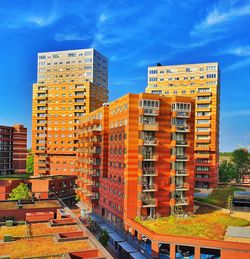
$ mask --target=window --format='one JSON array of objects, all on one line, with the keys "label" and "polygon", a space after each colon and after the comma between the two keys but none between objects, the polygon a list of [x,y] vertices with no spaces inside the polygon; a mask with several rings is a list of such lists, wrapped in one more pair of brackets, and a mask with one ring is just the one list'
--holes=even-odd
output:
[{"label": "window", "polygon": [[157,81],[157,77],[153,77],[151,78],[150,76],[149,81],[150,82],[152,82]]},{"label": "window", "polygon": [[216,78],[216,74],[207,74],[207,78]]},{"label": "window", "polygon": [[207,68],[207,71],[215,71],[216,70],[216,66],[207,66],[206,70]]},{"label": "window", "polygon": [[76,53],[68,53],[68,57],[76,57]]},{"label": "window", "polygon": [[85,63],[89,63],[92,62],[92,58],[85,58],[84,61]]},{"label": "window", "polygon": [[162,90],[152,90],[151,93],[153,94],[157,94],[161,95],[162,94]]},{"label": "window", "polygon": [[46,56],[44,55],[40,56],[39,55],[39,59],[46,59]]},{"label": "window", "polygon": [[156,70],[149,70],[149,74],[157,74],[159,72]]}]

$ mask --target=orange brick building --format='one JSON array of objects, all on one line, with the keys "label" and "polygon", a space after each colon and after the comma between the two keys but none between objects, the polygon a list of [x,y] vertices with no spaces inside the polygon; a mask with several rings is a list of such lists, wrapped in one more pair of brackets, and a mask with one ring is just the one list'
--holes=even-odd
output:
[{"label": "orange brick building", "polygon": [[220,81],[219,64],[215,62],[211,63],[191,64],[182,65],[154,66],[148,68],[148,85],[146,89],[146,93],[152,93],[167,96],[189,96],[195,99],[195,174],[195,186],[199,188],[212,188],[216,187],[218,179],[219,147],[219,130],[220,98]]},{"label": "orange brick building", "polygon": [[33,85],[32,131],[32,150],[35,156],[34,161],[35,166],[34,171],[35,175],[57,175],[62,174],[67,175],[71,175],[75,173],[75,164],[76,150],[78,145],[77,128],[80,118],[98,108],[108,99],[107,79],[108,60],[101,54],[93,49],[83,49],[81,50],[76,50],[40,53],[38,55],[38,76],[37,83]]},{"label": "orange brick building", "polygon": [[187,212],[193,212],[194,172],[193,153],[194,107],[194,101],[187,97],[166,97],[143,93],[141,94],[128,94],[89,114],[80,122],[79,135],[78,169],[77,192],[83,202],[89,209],[101,215],[117,226],[122,227],[125,219],[139,216],[146,217],[167,216],[173,213],[177,208],[181,207]]},{"label": "orange brick building", "polygon": [[23,125],[5,126],[0,126],[0,175],[8,175],[16,173],[26,173],[26,167],[27,147],[27,129]]}]

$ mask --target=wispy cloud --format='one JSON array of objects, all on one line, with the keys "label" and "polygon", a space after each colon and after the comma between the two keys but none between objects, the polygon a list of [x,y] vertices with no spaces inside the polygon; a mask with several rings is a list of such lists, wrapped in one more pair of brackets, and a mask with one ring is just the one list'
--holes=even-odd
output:
[{"label": "wispy cloud", "polygon": [[199,36],[202,34],[216,33],[226,31],[230,29],[230,24],[236,20],[242,17],[250,15],[250,4],[248,3],[241,5],[240,6],[240,1],[228,1],[222,0],[218,2],[217,3],[213,8],[206,16],[202,21],[196,24],[191,32],[191,35],[195,36]]},{"label": "wispy cloud", "polygon": [[87,40],[91,38],[91,35],[86,35],[76,32],[66,32],[64,33],[57,33],[54,38],[55,38],[55,40],[59,42],[64,41],[83,41]]},{"label": "wispy cloud", "polygon": [[102,22],[104,22],[109,19],[109,16],[107,14],[103,13],[99,16],[99,21]]},{"label": "wispy cloud", "polygon": [[250,56],[250,45],[246,45],[244,46],[240,46],[232,47],[226,50],[224,53],[229,54],[230,54],[241,57],[246,57]]},{"label": "wispy cloud", "polygon": [[3,14],[3,10],[0,10],[1,19],[0,24],[0,28],[5,29],[17,29],[25,27],[32,28],[40,28],[51,25],[63,15],[60,9],[57,1],[53,1],[51,5],[47,5],[45,11],[43,8],[43,10],[39,8],[40,6],[34,4],[32,7],[24,9],[17,9],[13,8],[5,9]]},{"label": "wispy cloud", "polygon": [[247,66],[250,66],[250,58],[245,58],[247,59],[240,60],[236,62],[231,65],[230,65],[223,70],[223,72],[227,72],[237,70]]},{"label": "wispy cloud", "polygon": [[221,117],[233,117],[242,116],[246,116],[250,115],[250,110],[240,110],[236,111],[232,111],[224,112],[221,113]]},{"label": "wispy cloud", "polygon": [[223,72],[233,71],[250,65],[250,45],[242,45],[240,46],[233,46],[228,48],[224,50],[219,52],[219,55],[231,55],[236,57],[237,59],[236,61],[224,69]]}]

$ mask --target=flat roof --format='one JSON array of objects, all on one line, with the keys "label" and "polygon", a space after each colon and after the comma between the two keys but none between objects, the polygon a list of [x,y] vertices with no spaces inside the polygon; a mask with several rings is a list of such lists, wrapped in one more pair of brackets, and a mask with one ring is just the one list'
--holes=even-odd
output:
[{"label": "flat roof", "polygon": [[134,252],[130,253],[130,256],[134,259],[146,259],[146,258],[142,253],[138,252]]},{"label": "flat roof", "polygon": [[45,223],[32,223],[30,227],[31,229],[31,237],[26,237],[28,225],[23,225],[17,226],[22,229],[16,229],[16,226],[10,227],[5,227],[7,226],[0,227],[0,239],[3,239],[3,235],[7,234],[11,234],[12,236],[19,237],[15,242],[1,243],[1,255],[5,254],[10,256],[10,258],[26,258],[48,256],[46,257],[52,258],[52,255],[59,255],[55,258],[66,258],[63,256],[67,253],[78,251],[84,251],[92,249],[97,249],[101,252],[89,239],[85,240],[58,242],[54,241],[53,235],[57,233],[68,233],[80,230],[77,226],[68,226],[52,227]]},{"label": "flat roof", "polygon": [[247,219],[232,216],[226,213],[219,211],[203,214],[195,214],[191,216],[187,217],[164,217],[157,219],[150,219],[144,220],[136,219],[137,222],[152,231],[158,234],[167,235],[186,237],[202,238],[207,239],[220,240],[224,240],[225,236],[226,229],[230,226],[245,227],[249,227],[250,223]]},{"label": "flat roof", "polygon": [[137,252],[137,250],[127,242],[120,242],[119,245],[120,246],[127,252],[129,253],[136,252]]},{"label": "flat roof", "polygon": [[[231,226],[227,228],[226,236],[227,235],[229,237],[247,238],[249,238],[250,239],[250,228],[236,227]],[[250,242],[250,240],[248,241]]]},{"label": "flat roof", "polygon": [[114,232],[112,233],[113,232],[109,233],[108,233],[111,239],[112,239],[117,242],[125,241],[125,239],[118,234]]},{"label": "flat roof", "polygon": [[[23,205],[23,209],[31,209],[48,208],[55,208],[62,207],[62,206],[58,200],[39,200],[41,201],[36,201],[33,203],[25,204],[21,204]],[[17,201],[0,201],[0,210],[13,210],[18,209],[18,205]]]}]

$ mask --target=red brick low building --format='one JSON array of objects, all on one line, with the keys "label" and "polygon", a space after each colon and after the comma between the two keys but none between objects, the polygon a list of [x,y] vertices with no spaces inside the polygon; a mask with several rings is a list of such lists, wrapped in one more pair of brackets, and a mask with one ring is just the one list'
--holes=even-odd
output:
[{"label": "red brick low building", "polygon": [[0,175],[8,175],[16,173],[26,173],[26,167],[27,147],[27,129],[23,125],[5,126],[0,126]]},{"label": "red brick low building", "polygon": [[21,183],[27,184],[32,193],[36,199],[47,199],[60,198],[67,197],[75,195],[74,187],[76,176],[63,176],[57,175],[59,176],[53,176],[35,177],[27,179],[2,179],[0,182],[0,200],[7,200],[9,197],[9,193]]}]

